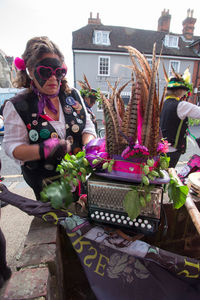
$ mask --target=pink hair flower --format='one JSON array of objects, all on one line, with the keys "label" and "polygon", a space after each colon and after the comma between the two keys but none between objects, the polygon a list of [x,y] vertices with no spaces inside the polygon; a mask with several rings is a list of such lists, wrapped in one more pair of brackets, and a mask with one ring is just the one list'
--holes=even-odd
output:
[{"label": "pink hair flower", "polygon": [[26,68],[26,66],[24,60],[18,57],[16,57],[14,61],[14,63],[17,69],[20,70],[25,70]]}]

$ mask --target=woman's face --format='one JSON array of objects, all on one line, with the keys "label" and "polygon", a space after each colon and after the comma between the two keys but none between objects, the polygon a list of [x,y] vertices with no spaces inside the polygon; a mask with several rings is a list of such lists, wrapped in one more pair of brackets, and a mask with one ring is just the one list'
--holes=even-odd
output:
[{"label": "woman's face", "polygon": [[61,63],[59,58],[56,54],[52,54],[48,53],[50,54],[44,54],[41,59],[30,72],[30,74],[33,80],[36,87],[40,92],[45,94],[50,95],[56,94],[59,89],[61,81],[61,79],[65,76],[67,72],[66,68],[62,67],[62,63]]}]

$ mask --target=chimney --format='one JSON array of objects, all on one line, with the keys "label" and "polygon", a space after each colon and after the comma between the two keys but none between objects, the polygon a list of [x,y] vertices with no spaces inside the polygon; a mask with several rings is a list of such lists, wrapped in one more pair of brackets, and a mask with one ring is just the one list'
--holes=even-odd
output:
[{"label": "chimney", "polygon": [[99,13],[97,13],[97,17],[96,18],[92,18],[92,12],[90,12],[90,18],[88,18],[88,24],[92,24],[101,25],[101,19],[99,19]]},{"label": "chimney", "polygon": [[194,31],[194,25],[196,22],[196,20],[197,19],[193,18],[193,12],[195,11],[188,9],[187,12],[187,18],[183,21],[182,26],[183,24],[183,28],[182,32],[184,37],[188,40],[192,40]]},{"label": "chimney", "polygon": [[158,21],[158,27],[157,31],[167,32],[168,34],[170,27],[171,15],[169,14],[169,10],[165,10],[165,8],[162,12],[160,17]]}]

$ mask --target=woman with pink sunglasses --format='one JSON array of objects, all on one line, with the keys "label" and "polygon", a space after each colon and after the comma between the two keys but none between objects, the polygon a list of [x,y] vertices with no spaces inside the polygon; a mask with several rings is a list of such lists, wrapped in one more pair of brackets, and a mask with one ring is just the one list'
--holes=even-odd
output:
[{"label": "woman with pink sunglasses", "polygon": [[46,37],[36,37],[31,39],[27,43],[26,48],[21,58],[16,58],[14,62],[17,69],[17,76],[13,85],[18,88],[25,88],[22,92],[8,101],[5,106],[3,111],[5,131],[3,143],[6,154],[21,164],[22,173],[25,180],[35,192],[36,199],[40,200],[40,193],[42,189],[42,180],[56,175],[56,167],[67,152],[74,154],[82,150],[83,145],[87,144],[90,140],[96,137],[95,128],[88,114],[83,100],[78,90],[69,87],[66,80],[67,68],[64,62],[64,58],[58,47]]}]

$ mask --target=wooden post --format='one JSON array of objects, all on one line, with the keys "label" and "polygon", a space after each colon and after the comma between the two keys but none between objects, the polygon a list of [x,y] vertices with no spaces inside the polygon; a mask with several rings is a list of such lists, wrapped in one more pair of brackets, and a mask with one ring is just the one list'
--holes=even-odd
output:
[{"label": "wooden post", "polygon": [[[190,193],[188,193],[188,195],[186,199],[185,206],[196,228],[199,234],[200,234],[200,213],[195,204]],[[173,177],[177,179],[178,183],[181,185],[183,185],[174,168],[169,168],[168,171]],[[190,186],[189,187],[190,189]]]}]

